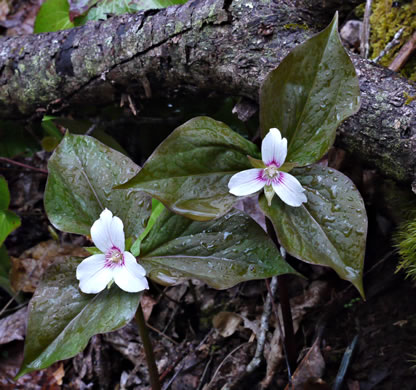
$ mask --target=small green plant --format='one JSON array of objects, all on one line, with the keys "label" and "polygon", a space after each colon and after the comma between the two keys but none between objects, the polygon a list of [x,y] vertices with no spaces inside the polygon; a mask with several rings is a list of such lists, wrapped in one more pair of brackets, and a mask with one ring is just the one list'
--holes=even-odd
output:
[{"label": "small green plant", "polygon": [[[66,134],[48,162],[49,175],[44,197],[45,209],[53,226],[61,231],[91,236],[97,248],[88,248],[92,255],[85,259],[70,257],[49,267],[31,300],[23,365],[18,376],[47,367],[58,360],[69,358],[81,351],[93,335],[114,330],[128,323],[135,315],[140,329],[146,329],[139,304],[142,290],[148,287],[148,279],[168,286],[190,279],[198,279],[215,288],[224,289],[244,281],[296,272],[281,255],[272,238],[249,216],[233,207],[244,196],[258,195],[259,205],[286,251],[301,261],[331,267],[342,278],[352,283],[364,298],[362,275],[367,228],[367,219],[363,200],[351,180],[341,173],[318,163],[333,144],[338,125],[360,108],[360,92],[355,70],[339,39],[336,16],[326,29],[295,49],[265,79],[260,94],[261,149],[223,123],[207,117],[196,117],[181,125],[164,140],[141,168],[124,155],[88,136]],[[154,363],[149,365],[154,385],[158,378]],[[148,353],[150,344],[146,332],[140,332]]]}]

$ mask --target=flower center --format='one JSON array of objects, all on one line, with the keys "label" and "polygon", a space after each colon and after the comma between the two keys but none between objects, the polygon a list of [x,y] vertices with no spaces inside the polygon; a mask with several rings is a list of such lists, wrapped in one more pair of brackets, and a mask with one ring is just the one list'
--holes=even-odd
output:
[{"label": "flower center", "polygon": [[123,262],[124,261],[124,257],[120,250],[117,248],[114,247],[109,250],[108,250],[106,254],[106,261],[114,264],[119,264]]},{"label": "flower center", "polygon": [[273,165],[269,166],[264,169],[264,176],[268,179],[272,179],[279,175],[279,171],[277,167]]}]

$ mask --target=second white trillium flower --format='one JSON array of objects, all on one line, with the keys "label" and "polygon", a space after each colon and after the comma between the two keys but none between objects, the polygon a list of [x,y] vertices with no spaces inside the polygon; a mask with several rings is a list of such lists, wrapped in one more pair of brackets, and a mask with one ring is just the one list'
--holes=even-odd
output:
[{"label": "second white trillium flower", "polygon": [[106,209],[100,215],[99,219],[95,221],[91,228],[91,237],[96,247],[104,253],[93,255],[83,260],[78,266],[76,272],[76,277],[80,281],[79,286],[82,292],[93,294],[97,293],[105,289],[108,284],[114,281],[122,290],[133,293],[148,289],[148,284],[145,269],[137,263],[136,259],[129,251],[124,251],[125,247],[125,238],[123,224],[120,218],[114,216],[110,210]]},{"label": "second white trillium flower", "polygon": [[303,203],[308,202],[304,193],[304,189],[298,180],[292,175],[278,169],[284,164],[287,154],[287,139],[281,137],[280,131],[273,127],[264,138],[261,146],[262,158],[265,168],[255,168],[239,172],[231,177],[228,185],[230,193],[237,196],[246,196],[254,193],[264,188],[265,195],[267,199],[269,206],[275,193],[279,196],[282,201],[291,206],[298,207]]}]

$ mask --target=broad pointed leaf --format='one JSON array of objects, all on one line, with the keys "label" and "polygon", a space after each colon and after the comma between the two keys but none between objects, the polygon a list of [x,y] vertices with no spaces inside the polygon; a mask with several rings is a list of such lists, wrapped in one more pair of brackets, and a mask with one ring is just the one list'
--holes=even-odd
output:
[{"label": "broad pointed leaf", "polygon": [[57,361],[69,358],[83,350],[92,336],[96,334],[113,331],[125,325],[133,318],[139,303],[141,295],[124,292],[115,285],[97,294],[83,294],[78,287],[79,282],[75,279],[76,268],[83,259],[73,258],[68,258],[63,262],[58,262],[49,267],[29,304],[29,315],[23,362],[18,377],[32,371],[45,368]]},{"label": "broad pointed leaf", "polygon": [[174,284],[183,280],[192,278],[202,280],[214,288],[225,289],[245,280],[260,279],[286,273],[296,273],[284,260],[275,245],[261,227],[247,215],[235,209],[219,219],[204,222],[194,221],[164,210],[147,237],[142,241],[140,262],[146,269],[149,277],[163,284]]},{"label": "broad pointed leaf", "polygon": [[10,202],[10,195],[8,187],[8,183],[4,177],[0,176],[0,210],[7,210],[9,206]]},{"label": "broad pointed leaf", "polygon": [[280,65],[267,76],[261,88],[260,105],[260,117],[262,136],[266,135],[270,128],[277,127],[288,140],[288,154],[287,161],[305,165],[318,161],[328,150],[334,141],[337,127],[344,119],[357,112],[360,106],[360,93],[358,81],[353,65],[341,43],[338,32],[338,19],[337,14],[330,25],[324,30],[290,52]]},{"label": "broad pointed leaf", "polygon": [[48,163],[49,174],[44,197],[45,209],[52,224],[60,230],[73,233],[88,235],[93,222],[97,220],[102,210],[106,207],[123,221],[126,237],[137,238],[143,230],[151,212],[151,198],[145,194],[137,192],[131,193],[127,190],[112,190],[116,184],[138,173],[140,168],[127,157],[89,136],[72,135],[68,133],[55,151]]},{"label": "broad pointed leaf", "polygon": [[46,0],[42,5],[38,13],[35,21],[34,30],[35,33],[51,32],[56,31],[67,29],[74,27],[74,24],[70,21],[69,16],[69,5],[67,0]]},{"label": "broad pointed leaf", "polygon": [[308,201],[299,207],[290,207],[275,196],[270,208],[264,196],[260,197],[260,205],[263,211],[272,221],[280,243],[290,254],[306,262],[327,266],[335,270],[340,277],[351,282],[363,297],[362,277],[367,229],[367,216],[362,198],[352,181],[341,173],[333,169],[314,165],[304,168],[297,168],[291,171],[305,188]]},{"label": "broad pointed leaf", "polygon": [[[127,13],[134,13],[145,10],[166,8],[173,5],[184,4],[188,0],[97,0],[83,0],[79,1],[72,1],[70,14],[71,18],[79,16],[83,13],[88,10],[87,14],[77,23],[83,24],[89,20],[106,20],[108,16],[121,15]],[[78,2],[80,5],[79,10],[76,9]]]},{"label": "broad pointed leaf", "polygon": [[236,133],[223,123],[207,117],[196,117],[179,127],[161,143],[145,164],[139,174],[123,185],[116,188],[129,188],[139,191],[144,191],[163,202],[172,212],[197,220],[208,220],[224,214],[231,208],[238,198],[230,194],[228,188],[228,183],[232,175],[242,170],[251,168],[247,155],[255,157],[260,157],[256,146]]},{"label": "broad pointed leaf", "polygon": [[14,213],[8,209],[10,201],[10,195],[7,182],[4,178],[0,176],[0,247],[4,241],[11,232],[19,227],[21,223],[20,218]]}]

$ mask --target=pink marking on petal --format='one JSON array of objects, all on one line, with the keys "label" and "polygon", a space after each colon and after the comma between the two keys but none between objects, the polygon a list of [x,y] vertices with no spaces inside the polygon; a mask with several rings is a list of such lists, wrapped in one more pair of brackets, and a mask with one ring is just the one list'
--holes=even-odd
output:
[{"label": "pink marking on petal", "polygon": [[105,255],[105,267],[113,269],[113,268],[118,267],[124,266],[125,262],[123,253],[118,247],[114,246],[108,250]]}]

